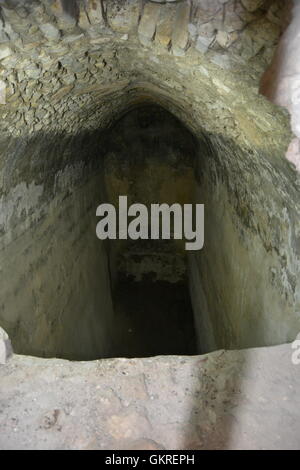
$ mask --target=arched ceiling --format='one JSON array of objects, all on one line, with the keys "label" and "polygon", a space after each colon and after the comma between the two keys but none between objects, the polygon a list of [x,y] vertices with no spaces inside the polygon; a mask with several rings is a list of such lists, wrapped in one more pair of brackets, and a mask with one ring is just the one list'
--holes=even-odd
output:
[{"label": "arched ceiling", "polygon": [[290,138],[287,115],[258,94],[259,78],[272,57],[280,35],[284,14],[281,1],[257,0],[185,0],[174,2],[131,0],[113,1],[87,0],[79,2],[34,0],[26,2],[8,0],[1,3],[0,42],[0,108],[2,139],[45,131],[54,132],[76,133],[105,127],[131,106],[146,101],[156,102],[177,115],[190,128],[196,132],[207,132],[233,139],[242,146],[283,153]]}]

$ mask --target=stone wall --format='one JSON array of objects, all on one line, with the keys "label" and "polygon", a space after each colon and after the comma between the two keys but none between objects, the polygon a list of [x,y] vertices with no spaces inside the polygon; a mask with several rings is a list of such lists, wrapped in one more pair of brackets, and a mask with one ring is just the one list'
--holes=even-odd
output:
[{"label": "stone wall", "polygon": [[[272,58],[284,24],[281,1],[257,0],[184,0],[176,2],[151,2],[139,0],[107,1],[88,0],[80,2],[7,0],[1,3],[0,28],[0,185],[1,287],[0,322],[24,353],[60,354],[64,333],[70,354],[90,353],[94,340],[84,339],[91,324],[100,342],[94,352],[105,356],[110,345],[109,330],[113,323],[105,254],[95,240],[94,215],[101,196],[102,181],[101,156],[105,154],[107,129],[124,113],[142,104],[157,104],[174,114],[199,140],[200,148],[198,173],[199,199],[207,204],[208,235],[205,249],[196,259],[201,281],[194,297],[207,305],[205,324],[212,326],[206,337],[216,338],[214,346],[251,346],[291,340],[300,328],[299,243],[299,177],[284,155],[291,136],[287,113],[261,97],[258,90],[260,77]],[[42,336],[32,333],[36,325],[41,325]],[[100,312],[100,323],[94,324],[95,312]],[[223,255],[215,259],[221,243]],[[51,342],[57,330],[56,343]],[[75,338],[80,328],[82,337]],[[195,302],[196,316],[199,305]]]},{"label": "stone wall", "polygon": [[[103,165],[106,200],[118,208],[120,195],[128,195],[128,205],[136,203],[145,204],[149,211],[151,204],[158,203],[175,204],[193,204],[195,200],[195,172],[197,145],[197,141],[176,118],[161,108],[154,106],[145,106],[133,110],[121,118],[113,127],[107,142],[108,153],[104,157]],[[109,254],[111,269],[111,275],[113,279],[128,277],[138,281],[149,279],[172,282],[186,281],[186,261],[185,242],[181,240],[117,240],[109,243]],[[171,217],[171,234],[175,226]]]},{"label": "stone wall", "polygon": [[300,70],[299,65],[299,59],[300,53],[298,41],[298,35],[300,20],[300,7],[299,2],[295,1],[290,7],[289,12],[289,23],[284,33],[281,38],[277,49],[271,64],[267,69],[262,78],[261,83],[261,92],[273,102],[287,108],[291,116],[291,127],[295,136],[291,142],[286,155],[287,159],[293,163],[300,173],[300,116],[299,83]]},{"label": "stone wall", "polygon": [[[55,356],[79,359],[90,359],[100,356],[110,355],[113,314],[110,287],[108,261],[104,247],[95,235],[95,197],[100,203],[102,194],[98,186],[103,187],[99,164],[94,159],[98,157],[96,136],[90,135],[87,140],[81,136],[67,139],[61,135],[51,139],[49,135],[40,134],[25,142],[18,139],[9,149],[5,168],[7,181],[22,177],[22,183],[17,183],[1,199],[1,281],[0,286],[1,308],[1,324],[11,334],[15,351],[46,356]],[[41,159],[44,154],[47,158]]]},{"label": "stone wall", "polygon": [[[144,85],[151,86],[158,78],[158,93],[150,87],[150,94],[171,95],[170,102],[182,109],[186,100],[205,116],[201,124],[221,133],[224,126],[215,122],[218,116],[229,121],[227,127],[239,127],[237,111],[250,106],[255,97],[254,115],[264,114],[265,103],[257,101],[257,86],[261,75],[271,59],[281,33],[282,2],[266,0],[209,0],[185,0],[177,2],[153,2],[138,0],[109,1],[89,0],[75,2],[66,0],[29,1],[8,0],[1,3],[0,52],[1,67],[0,74],[2,106],[2,131],[18,135],[36,132],[47,126],[47,130],[73,132],[83,128],[98,128],[114,118],[109,104],[113,97],[115,114],[127,107],[138,88],[140,95]],[[218,104],[214,110],[209,102],[207,94],[218,96]],[[231,104],[226,111],[222,110],[222,101],[227,99]],[[194,100],[193,96],[199,87],[203,90]],[[235,99],[230,98],[233,92]]]},{"label": "stone wall", "polygon": [[[198,202],[205,203],[205,246],[203,250],[190,256],[190,280],[200,347],[206,352],[219,348],[232,348],[258,346],[277,344],[293,339],[299,328],[299,278],[298,271],[300,251],[298,233],[299,207],[298,198],[299,192],[296,173],[280,161],[274,161],[271,168],[266,154],[245,151],[241,154],[235,143],[215,137],[209,142],[203,140],[200,144],[200,157],[198,161]],[[284,191],[283,187],[290,189]]]}]

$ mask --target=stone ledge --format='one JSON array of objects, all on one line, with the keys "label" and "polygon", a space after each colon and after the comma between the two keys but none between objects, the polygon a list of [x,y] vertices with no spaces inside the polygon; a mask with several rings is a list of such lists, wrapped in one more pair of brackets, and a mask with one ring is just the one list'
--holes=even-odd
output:
[{"label": "stone ledge", "polygon": [[292,349],[290,344],[278,346],[238,351],[219,351],[201,356],[188,357],[170,356],[141,359],[111,359],[88,362],[72,362],[56,359],[42,359],[15,355],[7,365],[0,368],[2,412],[0,416],[0,449],[267,449],[297,449],[300,445],[300,381],[299,366],[294,366],[291,361]]},{"label": "stone ledge", "polygon": [[0,326],[0,364],[2,364],[2,365],[7,363],[8,359],[10,359],[13,354],[13,351],[11,343],[7,333]]}]

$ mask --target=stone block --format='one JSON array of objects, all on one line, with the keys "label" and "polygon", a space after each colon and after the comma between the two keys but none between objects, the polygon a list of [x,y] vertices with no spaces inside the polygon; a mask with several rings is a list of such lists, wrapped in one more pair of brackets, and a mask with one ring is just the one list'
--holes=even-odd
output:
[{"label": "stone block", "polygon": [[245,11],[241,4],[229,3],[225,5],[225,14],[222,18],[221,25],[221,29],[227,32],[239,31],[243,29],[247,22],[247,14],[245,18]]},{"label": "stone block", "polygon": [[161,22],[157,28],[156,39],[160,44],[166,47],[168,47],[171,41],[172,33],[172,20],[170,19],[166,19],[162,22]]},{"label": "stone block", "polygon": [[[13,352],[11,343],[7,333],[6,334],[5,330],[0,327],[0,364],[6,364],[7,360],[12,356]],[[1,92],[1,82],[0,84],[0,94]]]},{"label": "stone block", "polygon": [[51,9],[54,14],[59,17],[65,17],[63,18],[68,19],[72,20],[77,18],[78,12],[77,2],[76,2],[72,0],[53,0],[51,3]]},{"label": "stone block", "polygon": [[202,24],[206,24],[214,18],[217,13],[223,9],[223,7],[219,4],[218,0],[202,0],[198,2],[197,3],[197,8],[194,9],[193,20],[193,22],[198,24],[198,25]]},{"label": "stone block", "polygon": [[229,32],[219,30],[216,37],[216,42],[223,48],[227,48],[231,46],[238,38],[239,37],[237,32],[227,33]]},{"label": "stone block", "polygon": [[132,30],[137,27],[138,23],[139,16],[140,10],[140,0],[124,0],[120,1],[118,0],[107,2],[107,20],[110,27],[116,32],[124,34],[128,33]]},{"label": "stone block", "polygon": [[1,45],[0,46],[0,60],[1,60],[11,55],[12,53],[12,49],[8,46],[3,44]]},{"label": "stone block", "polygon": [[198,51],[203,53],[207,52],[207,51],[214,40],[214,37],[198,36],[195,47]]},{"label": "stone block", "polygon": [[42,3],[38,2],[29,3],[27,7],[32,19],[35,23],[47,23],[50,19],[50,18],[46,11],[45,7]]},{"label": "stone block", "polygon": [[241,0],[242,5],[244,6],[247,11],[252,12],[256,11],[257,10],[261,7],[262,7],[265,2],[263,1],[265,0]]},{"label": "stone block", "polygon": [[157,25],[156,30],[155,40],[164,47],[168,47],[170,45],[172,37],[173,25],[175,20],[176,6],[172,5],[165,5],[165,7],[161,9],[160,17]]},{"label": "stone block", "polygon": [[79,14],[79,10],[77,2],[70,0],[52,0],[50,7],[51,12],[56,16],[58,24],[60,29],[69,29],[75,26],[78,20]]},{"label": "stone block", "polygon": [[156,30],[156,26],[160,15],[160,11],[161,5],[153,3],[147,3],[144,8],[141,20],[138,28],[138,32],[139,38],[142,44],[146,46],[150,45],[154,38]]},{"label": "stone block", "polygon": [[81,3],[80,6],[78,21],[78,25],[81,29],[86,30],[91,27],[91,25],[87,11],[84,3]]},{"label": "stone block", "polygon": [[85,6],[85,10],[89,21],[91,25],[94,25],[99,24],[104,22],[101,4],[100,0],[85,0],[84,4]]},{"label": "stone block", "polygon": [[172,50],[174,55],[179,56],[184,55],[189,43],[189,30],[188,28],[190,20],[191,9],[191,5],[190,0],[179,4],[178,3],[175,19],[172,36]]},{"label": "stone block", "polygon": [[60,33],[59,29],[54,26],[54,25],[50,23],[40,24],[39,27],[40,29],[45,38],[49,41],[57,41],[60,37]]},{"label": "stone block", "polygon": [[201,36],[211,38],[215,37],[216,35],[217,30],[216,29],[212,23],[205,23],[207,24],[200,25],[198,28],[198,34]]}]

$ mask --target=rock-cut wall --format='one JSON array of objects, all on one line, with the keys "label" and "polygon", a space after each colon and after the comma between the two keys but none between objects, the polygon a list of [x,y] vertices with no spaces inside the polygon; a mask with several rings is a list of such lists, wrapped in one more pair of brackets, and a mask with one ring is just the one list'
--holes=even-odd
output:
[{"label": "rock-cut wall", "polygon": [[103,157],[107,152],[107,138],[111,125],[125,113],[141,105],[155,104],[174,114],[198,140],[197,172],[198,201],[207,204],[205,249],[191,260],[191,289],[197,327],[207,348],[252,346],[282,342],[293,339],[300,328],[300,275],[299,176],[284,155],[291,136],[287,113],[260,96],[258,90],[260,78],[272,58],[285,24],[283,2],[267,0],[189,0],[160,2],[136,0],[108,1],[103,0],[69,1],[6,0],[0,4],[0,324],[8,331],[17,352],[87,358],[110,355],[113,345],[112,335],[114,323],[106,252],[95,236],[95,209],[103,198]]}]

